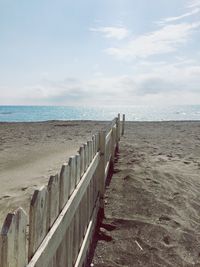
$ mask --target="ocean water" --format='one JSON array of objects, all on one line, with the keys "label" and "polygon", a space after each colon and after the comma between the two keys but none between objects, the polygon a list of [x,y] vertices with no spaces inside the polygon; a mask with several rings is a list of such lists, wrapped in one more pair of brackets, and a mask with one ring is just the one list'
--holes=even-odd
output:
[{"label": "ocean water", "polygon": [[170,106],[166,107],[146,106],[123,106],[101,107],[80,107],[58,106],[0,106],[0,122],[26,122],[54,120],[111,120],[116,117],[118,113],[124,113],[126,116],[126,120],[133,121],[168,121],[173,120],[177,121],[184,120],[200,120],[200,105],[189,105],[187,106]]}]

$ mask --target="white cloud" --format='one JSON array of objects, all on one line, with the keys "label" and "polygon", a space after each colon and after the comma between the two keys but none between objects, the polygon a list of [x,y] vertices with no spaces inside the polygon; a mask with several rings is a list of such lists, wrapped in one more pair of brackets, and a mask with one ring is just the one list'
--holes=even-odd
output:
[{"label": "white cloud", "polygon": [[38,85],[32,86],[27,86],[19,90],[15,90],[7,88],[4,90],[4,94],[0,102],[6,104],[6,99],[12,100],[10,97],[11,95],[13,99],[13,103],[24,104],[45,104],[68,105],[95,105],[148,104],[162,104],[167,105],[172,104],[196,104],[200,103],[200,64],[194,61],[182,58],[170,64],[164,61],[158,62],[142,61],[135,66],[138,71],[128,75],[120,75],[106,76],[103,74],[94,76],[89,79],[81,80],[73,78],[68,78],[62,81],[43,80]]},{"label": "white cloud", "polygon": [[165,23],[177,21],[185,18],[188,17],[192,16],[198,13],[200,13],[200,8],[196,8],[191,11],[186,13],[179,16],[165,18],[157,23],[161,24],[165,24]]},{"label": "white cloud", "polygon": [[124,45],[119,45],[116,47],[112,47],[105,50],[108,54],[120,59],[133,59],[138,57],[141,58],[145,58],[154,55],[163,54],[172,52],[176,51],[179,46],[187,42],[190,36],[194,30],[200,27],[200,22],[193,23],[187,23],[173,24],[164,26],[160,29],[140,36],[133,38]]},{"label": "white cloud", "polygon": [[111,38],[121,40],[125,38],[129,35],[129,32],[126,28],[122,27],[101,27],[97,28],[91,28],[90,31],[97,32],[99,32],[103,34],[105,38]]},{"label": "white cloud", "polygon": [[200,1],[198,0],[189,0],[188,3],[188,7],[191,8],[200,7]]}]

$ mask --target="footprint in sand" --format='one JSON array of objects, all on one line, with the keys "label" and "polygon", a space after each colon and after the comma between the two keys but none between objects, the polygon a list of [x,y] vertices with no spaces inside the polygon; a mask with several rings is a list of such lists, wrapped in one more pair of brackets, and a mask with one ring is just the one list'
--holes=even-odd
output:
[{"label": "footprint in sand", "polygon": [[22,187],[21,190],[23,191],[25,191],[29,188],[27,187]]},{"label": "footprint in sand", "polygon": [[159,221],[171,221],[171,218],[165,215],[161,215],[163,216],[159,217]]},{"label": "footprint in sand", "polygon": [[170,237],[169,236],[165,236],[164,235],[163,240],[166,245],[170,245]]},{"label": "footprint in sand", "polygon": [[188,161],[184,161],[184,164],[188,165],[188,164],[192,163]]},{"label": "footprint in sand", "polygon": [[123,179],[127,181],[129,181],[131,179],[130,175],[128,175],[123,178]]},{"label": "footprint in sand", "polygon": [[0,200],[5,199],[11,197],[10,195],[4,195],[6,196],[2,196],[0,199]]},{"label": "footprint in sand", "polygon": [[165,221],[166,222],[170,222],[173,227],[177,228],[181,226],[182,225],[178,222],[172,219],[166,215],[161,215],[163,216],[159,217],[159,221],[161,222]]}]

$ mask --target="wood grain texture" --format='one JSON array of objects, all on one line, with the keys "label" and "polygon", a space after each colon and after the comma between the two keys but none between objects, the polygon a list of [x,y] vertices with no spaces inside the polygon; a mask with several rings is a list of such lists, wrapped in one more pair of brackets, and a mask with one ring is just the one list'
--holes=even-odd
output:
[{"label": "wood grain texture", "polygon": [[59,203],[59,210],[61,211],[66,203],[67,203],[70,193],[70,165],[69,167],[68,163],[64,163],[62,166],[60,173],[60,186]]},{"label": "wood grain texture", "polygon": [[84,146],[81,146],[79,150],[80,158],[80,170],[81,174],[80,172],[81,176],[82,177],[85,171],[85,166],[84,151]]},{"label": "wood grain texture", "polygon": [[28,219],[26,214],[22,208],[18,208],[14,213],[9,213],[6,218],[3,225],[1,232],[1,251],[0,266],[3,267],[22,267],[26,266],[27,261],[26,248],[26,231],[27,223]]},{"label": "wood grain texture", "polygon": [[48,199],[48,195],[47,188],[44,186],[39,189],[40,190],[35,190],[30,204],[29,223],[29,241],[28,256],[29,260],[30,260],[39,246],[46,235],[47,233],[47,217]]},{"label": "wood grain texture", "polygon": [[48,216],[47,225],[47,229],[49,230],[51,226],[52,226],[59,214],[59,186],[60,188],[59,181],[59,175],[57,174],[54,176],[50,176],[47,188],[48,192],[48,208],[47,212]]},{"label": "wood grain texture", "polygon": [[72,194],[75,188],[76,184],[76,160],[75,156],[73,156],[69,158],[69,163],[68,163],[70,167],[70,195]]},{"label": "wood grain texture", "polygon": [[76,187],[79,182],[81,177],[81,161],[80,154],[78,154],[74,157],[76,157]]}]

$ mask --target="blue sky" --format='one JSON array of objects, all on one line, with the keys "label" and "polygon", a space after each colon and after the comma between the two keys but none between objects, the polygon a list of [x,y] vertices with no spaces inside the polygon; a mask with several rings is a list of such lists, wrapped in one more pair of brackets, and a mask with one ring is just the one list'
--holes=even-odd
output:
[{"label": "blue sky", "polygon": [[22,0],[0,0],[0,104],[55,105],[108,105],[112,104],[131,105],[139,104],[144,105],[200,104],[200,0],[94,0],[77,1],[57,0],[36,0],[32,1]]}]

